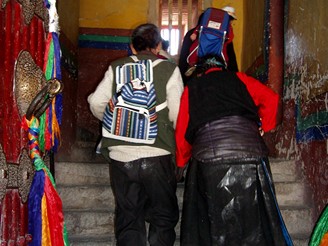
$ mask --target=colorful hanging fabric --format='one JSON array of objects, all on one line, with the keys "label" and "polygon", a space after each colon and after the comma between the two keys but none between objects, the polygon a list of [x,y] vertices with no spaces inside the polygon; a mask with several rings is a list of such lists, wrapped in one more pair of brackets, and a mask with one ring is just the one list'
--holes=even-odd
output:
[{"label": "colorful hanging fabric", "polygon": [[[28,133],[28,138],[29,154],[35,168],[35,173],[31,187],[28,200],[28,231],[32,238],[28,246],[69,246],[69,242],[62,209],[62,201],[56,190],[56,185],[53,177],[50,171],[43,161],[42,156],[56,151],[60,141],[60,132],[59,125],[61,124],[62,108],[62,95],[58,93],[45,112],[41,115],[39,119],[33,116],[29,119],[23,118],[22,126]],[[45,5],[48,9],[49,15],[49,32],[47,36],[43,70],[47,80],[55,78],[61,81],[60,58],[60,48],[58,36],[58,17],[56,9],[56,0],[44,0]]]},{"label": "colorful hanging fabric", "polygon": [[32,237],[32,241],[28,244],[31,246],[69,246],[62,208],[62,202],[55,188],[56,187],[53,176],[41,157],[38,140],[39,128],[39,121],[36,117],[32,116],[33,117],[29,120],[24,117],[22,124],[22,126],[28,133],[29,155],[33,162],[36,171],[34,176],[29,195],[28,202],[28,229],[29,233]]},{"label": "colorful hanging fabric", "polygon": [[320,216],[318,221],[317,222],[313,232],[311,238],[309,245],[310,246],[328,246],[328,203]]},{"label": "colorful hanging fabric", "polygon": [[[49,31],[47,35],[44,63],[43,71],[47,80],[55,78],[62,80],[60,61],[61,53],[59,41],[58,30],[59,30],[58,23],[58,17],[56,9],[56,1],[54,0],[52,1],[45,1],[45,5],[48,9],[49,13]],[[60,130],[59,125],[61,124],[62,112],[62,94],[60,93],[54,98],[52,103],[46,111],[40,118],[40,137],[39,135],[40,148],[43,153],[50,152],[57,152],[58,147],[60,143]]]}]

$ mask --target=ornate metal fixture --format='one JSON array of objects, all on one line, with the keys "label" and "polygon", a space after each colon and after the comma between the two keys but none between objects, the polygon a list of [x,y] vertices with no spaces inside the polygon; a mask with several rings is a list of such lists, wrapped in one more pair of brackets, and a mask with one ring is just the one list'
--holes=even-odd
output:
[{"label": "ornate metal fixture", "polygon": [[21,117],[26,114],[28,108],[30,104],[35,97],[46,83],[46,79],[42,71],[35,63],[32,57],[28,51],[22,50],[18,56],[16,61],[14,74],[15,78],[15,95],[19,113]]},{"label": "ornate metal fixture", "polygon": [[7,189],[11,189],[18,188],[19,193],[21,197],[23,203],[27,201],[30,189],[34,175],[34,169],[31,161],[26,150],[23,150],[18,164],[7,163],[3,150],[0,144],[0,200],[2,200],[6,193]]},{"label": "ornate metal fixture", "polygon": [[[34,14],[44,21],[44,26],[46,31],[48,31],[49,27],[49,17],[48,10],[45,8],[43,0],[17,0],[22,6],[22,10],[25,24],[28,25],[30,24],[34,15]],[[2,0],[2,4],[1,5],[2,9],[4,9],[9,1],[10,0]]]}]

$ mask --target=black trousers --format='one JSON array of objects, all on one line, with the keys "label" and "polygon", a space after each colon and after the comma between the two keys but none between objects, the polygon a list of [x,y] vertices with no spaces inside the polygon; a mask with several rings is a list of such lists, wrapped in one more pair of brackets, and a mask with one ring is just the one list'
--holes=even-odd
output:
[{"label": "black trousers", "polygon": [[145,246],[147,241],[146,225],[145,222],[149,222],[149,228],[148,241],[150,245],[155,245],[170,246],[174,244],[176,236],[175,231],[175,227],[179,218],[179,211],[176,194],[176,190],[175,167],[171,155],[157,157],[145,158],[130,162],[119,162],[111,159],[111,175],[112,189],[116,200],[115,221],[115,233],[118,246],[136,246],[140,245]]}]

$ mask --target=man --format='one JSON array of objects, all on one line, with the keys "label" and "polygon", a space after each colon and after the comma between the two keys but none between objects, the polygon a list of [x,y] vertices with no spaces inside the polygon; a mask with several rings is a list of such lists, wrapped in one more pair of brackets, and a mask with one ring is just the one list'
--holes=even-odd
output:
[{"label": "man", "polygon": [[[157,55],[162,41],[158,28],[152,24],[144,24],[137,27],[133,32],[131,38],[131,48],[138,60],[150,59],[153,63],[153,81],[155,88],[157,105],[167,102],[167,106],[157,113],[158,133],[154,144],[143,144],[113,139],[103,136],[101,143],[101,152],[110,163],[112,187],[116,201],[115,220],[115,234],[118,245],[124,245],[145,246],[147,241],[145,222],[146,218],[150,225],[148,239],[149,245],[162,245],[168,246],[173,245],[176,237],[174,229],[178,221],[179,215],[176,193],[176,186],[174,156],[175,150],[174,129],[178,113],[183,86],[181,75],[177,66],[167,60],[158,59]],[[112,96],[116,90],[115,77],[115,68],[120,65],[133,62],[132,57],[126,57],[115,61],[110,65],[103,79],[94,92],[88,98],[91,111],[99,120],[103,120],[105,108]]]}]

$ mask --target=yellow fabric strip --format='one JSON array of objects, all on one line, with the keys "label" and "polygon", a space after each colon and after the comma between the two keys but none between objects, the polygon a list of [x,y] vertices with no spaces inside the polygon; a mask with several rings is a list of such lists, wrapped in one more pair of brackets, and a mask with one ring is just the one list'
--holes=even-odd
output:
[{"label": "yellow fabric strip", "polygon": [[52,246],[51,239],[49,224],[47,212],[47,207],[46,196],[44,195],[43,194],[42,201],[41,209],[42,213],[42,245],[47,246]]}]

